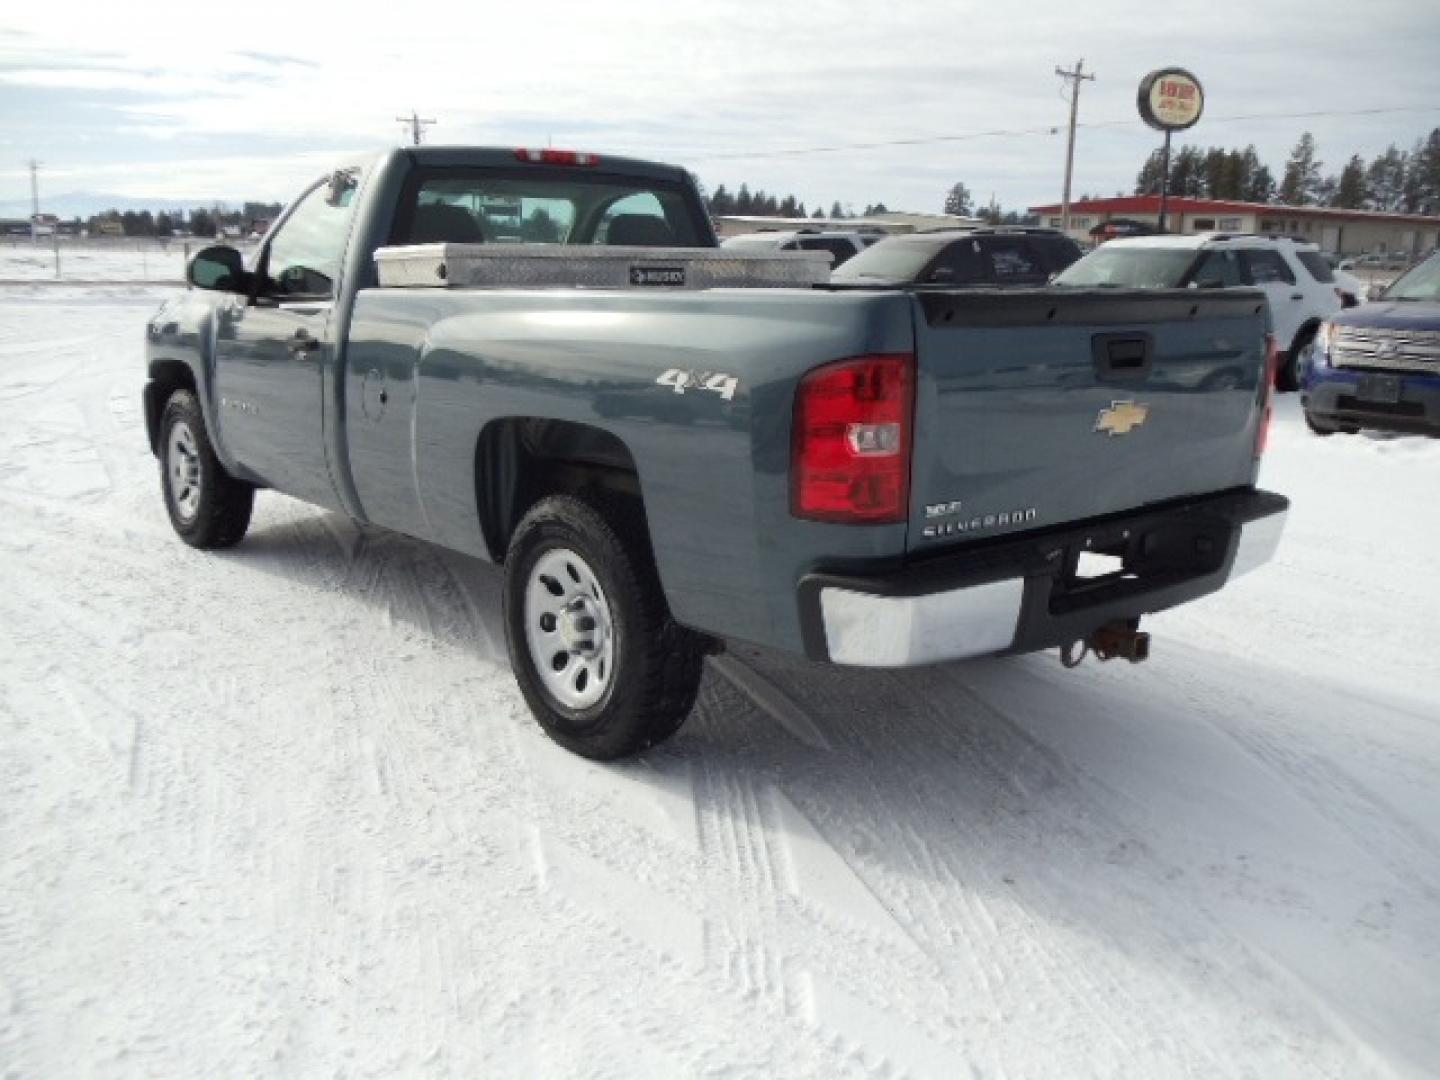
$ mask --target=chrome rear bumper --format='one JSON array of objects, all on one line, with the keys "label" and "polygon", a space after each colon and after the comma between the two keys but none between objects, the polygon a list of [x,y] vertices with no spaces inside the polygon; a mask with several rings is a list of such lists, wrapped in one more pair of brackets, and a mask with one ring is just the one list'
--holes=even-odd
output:
[{"label": "chrome rear bumper", "polygon": [[[1027,652],[1080,640],[1105,623],[1158,611],[1203,596],[1272,559],[1279,544],[1289,502],[1271,493],[1248,491],[1191,502],[1024,539],[975,548],[893,574],[872,578],[812,574],[801,585],[802,624],[805,628],[808,656],[854,666],[904,667],[993,654]],[[1126,545],[1128,575],[1107,583],[1075,579],[1071,552],[1111,548]]]}]

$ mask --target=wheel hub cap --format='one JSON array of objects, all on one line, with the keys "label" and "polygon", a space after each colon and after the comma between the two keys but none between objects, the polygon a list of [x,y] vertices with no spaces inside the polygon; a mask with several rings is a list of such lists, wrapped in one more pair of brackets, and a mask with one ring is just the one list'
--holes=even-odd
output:
[{"label": "wheel hub cap", "polygon": [[599,702],[610,684],[617,655],[610,606],[594,572],[585,560],[570,549],[556,548],[545,552],[537,559],[527,581],[525,599],[526,645],[543,688],[558,704],[570,709],[585,709]]},{"label": "wheel hub cap", "polygon": [[169,481],[168,489],[171,503],[177,515],[183,520],[188,521],[194,517],[198,509],[201,491],[201,468],[196,438],[187,423],[180,421],[171,428],[167,444],[165,465]]}]

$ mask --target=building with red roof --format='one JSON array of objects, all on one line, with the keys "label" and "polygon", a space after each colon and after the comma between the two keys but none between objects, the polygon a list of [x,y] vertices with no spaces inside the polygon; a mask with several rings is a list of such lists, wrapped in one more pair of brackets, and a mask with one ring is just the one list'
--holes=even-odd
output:
[{"label": "building with red roof", "polygon": [[[1190,234],[1208,232],[1279,234],[1316,243],[1322,250],[1348,255],[1371,253],[1419,255],[1440,247],[1440,217],[1421,215],[1312,206],[1290,206],[1171,196],[1167,202],[1167,232]],[[1159,195],[1138,195],[1071,202],[1069,235],[1083,243],[1117,234],[1125,228],[1111,223],[1133,222],[1153,228],[1158,223],[1160,203]],[[1029,208],[1040,217],[1040,225],[1061,228],[1061,208],[1058,203]]]}]

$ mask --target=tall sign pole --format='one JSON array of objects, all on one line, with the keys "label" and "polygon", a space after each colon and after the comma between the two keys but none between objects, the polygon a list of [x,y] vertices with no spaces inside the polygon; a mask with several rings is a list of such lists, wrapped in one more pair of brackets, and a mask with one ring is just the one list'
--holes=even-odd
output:
[{"label": "tall sign pole", "polygon": [[1070,208],[1074,150],[1080,90],[1082,81],[1094,81],[1095,74],[1083,74],[1083,58],[1078,60],[1073,72],[1057,67],[1055,73],[1070,84],[1070,109],[1061,215],[1062,219],[1061,226],[1062,230],[1068,231],[1070,224]]},{"label": "tall sign pole", "polygon": [[1204,106],[1204,92],[1199,80],[1185,69],[1171,67],[1151,72],[1140,82],[1136,105],[1144,122],[1151,127],[1164,132],[1158,229],[1163,233],[1167,231],[1169,175],[1172,133],[1190,128],[1200,119]]}]

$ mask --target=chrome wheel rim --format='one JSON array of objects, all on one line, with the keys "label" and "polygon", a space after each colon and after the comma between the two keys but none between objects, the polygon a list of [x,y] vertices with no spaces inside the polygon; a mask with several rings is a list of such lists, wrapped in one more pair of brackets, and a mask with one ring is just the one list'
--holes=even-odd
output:
[{"label": "chrome wheel rim", "polygon": [[610,605],[591,567],[575,551],[565,548],[553,548],[540,555],[532,568],[526,585],[524,609],[526,643],[532,663],[544,689],[558,703],[571,710],[583,710],[599,703],[613,679],[617,652]]},{"label": "chrome wheel rim", "polygon": [[177,516],[186,521],[193,519],[198,509],[201,491],[201,468],[197,440],[187,422],[179,421],[172,426],[168,439],[165,465],[169,481],[168,490],[171,504]]}]

